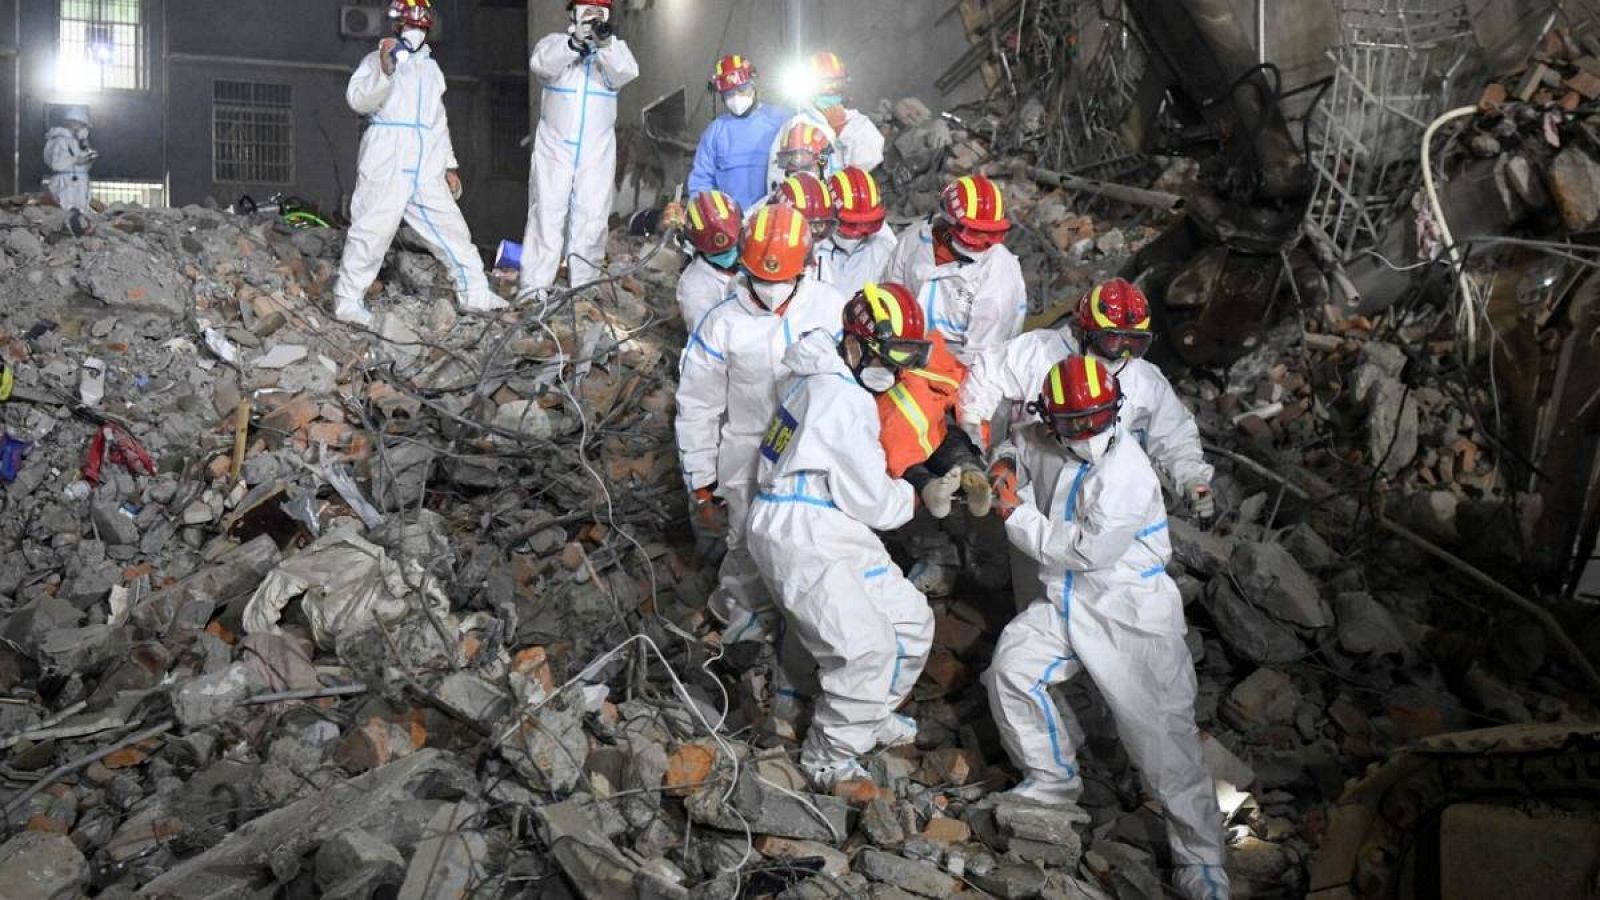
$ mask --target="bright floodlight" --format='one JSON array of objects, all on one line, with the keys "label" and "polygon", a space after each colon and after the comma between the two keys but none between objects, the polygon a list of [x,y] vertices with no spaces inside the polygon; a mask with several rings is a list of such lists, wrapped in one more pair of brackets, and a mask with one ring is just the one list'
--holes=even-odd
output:
[{"label": "bright floodlight", "polygon": [[58,91],[66,93],[82,93],[98,91],[101,81],[101,67],[87,56],[75,58],[67,56],[59,56],[56,62],[55,82]]},{"label": "bright floodlight", "polygon": [[111,43],[107,42],[97,42],[89,46],[89,54],[90,58],[94,63],[102,66],[110,64],[113,59],[114,49]]},{"label": "bright floodlight", "polygon": [[820,86],[811,69],[803,60],[796,60],[781,68],[776,87],[781,98],[793,106],[801,108],[810,106]]}]

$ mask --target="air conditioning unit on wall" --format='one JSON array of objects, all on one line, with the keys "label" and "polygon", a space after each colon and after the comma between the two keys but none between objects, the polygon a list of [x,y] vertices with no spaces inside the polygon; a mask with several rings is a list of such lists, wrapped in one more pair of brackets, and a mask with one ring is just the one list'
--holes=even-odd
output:
[{"label": "air conditioning unit on wall", "polygon": [[[388,6],[373,6],[342,5],[340,9],[340,35],[345,38],[378,39],[389,36],[392,32],[391,20],[387,16]],[[434,27],[430,32],[429,43],[438,43],[444,39],[444,19],[436,14]]]}]

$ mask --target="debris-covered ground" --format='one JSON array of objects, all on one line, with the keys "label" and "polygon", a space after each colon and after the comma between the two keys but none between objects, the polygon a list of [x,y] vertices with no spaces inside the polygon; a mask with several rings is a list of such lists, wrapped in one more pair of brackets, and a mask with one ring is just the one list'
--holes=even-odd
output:
[{"label": "debris-covered ground", "polygon": [[[748,643],[724,647],[704,607],[714,570],[694,556],[671,435],[675,363],[684,338],[671,288],[681,258],[654,239],[613,237],[610,282],[485,320],[456,314],[439,268],[421,248],[395,251],[375,292],[376,332],[335,324],[325,311],[342,235],[205,209],[109,209],[89,237],[72,238],[61,210],[12,200],[0,212],[0,353],[15,371],[0,495],[0,884],[6,897],[845,897],[1161,898],[1166,836],[1088,679],[1073,681],[1058,700],[1075,708],[1087,789],[1080,808],[1008,804],[993,796],[1013,781],[977,682],[1011,606],[1009,594],[965,584],[936,603],[936,648],[907,712],[920,722],[917,744],[873,759],[877,784],[813,795],[786,748],[761,738],[771,652]],[[1304,302],[1282,314],[1256,350],[1227,368],[1170,371],[1210,445],[1223,516],[1210,530],[1173,517],[1174,573],[1186,600],[1201,686],[1197,721],[1228,819],[1236,896],[1290,897],[1315,889],[1313,859],[1343,836],[1330,828],[1348,779],[1418,739],[1475,726],[1592,719],[1593,672],[1566,634],[1583,635],[1589,611],[1538,607],[1485,579],[1507,576],[1538,505],[1514,490],[1485,414],[1498,404],[1489,383],[1457,360],[1453,315],[1415,303],[1369,319]],[[1038,324],[1157,235],[1165,216],[1037,184],[972,130],[909,99],[884,107],[896,212],[916,216],[950,175],[983,168],[1005,188]],[[1180,161],[1149,188],[1179,192],[1189,170]]]}]

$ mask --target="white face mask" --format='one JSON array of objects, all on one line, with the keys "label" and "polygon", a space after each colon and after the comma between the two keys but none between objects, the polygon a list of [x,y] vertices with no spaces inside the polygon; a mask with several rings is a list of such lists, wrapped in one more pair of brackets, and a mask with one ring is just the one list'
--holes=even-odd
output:
[{"label": "white face mask", "polygon": [[875,394],[882,394],[892,389],[896,383],[896,374],[891,370],[875,364],[862,369],[858,379],[864,388]]},{"label": "white face mask", "polygon": [[414,52],[421,49],[427,38],[427,32],[419,29],[403,29],[400,36],[407,49]]},{"label": "white face mask", "polygon": [[82,127],[74,129],[73,134],[79,141],[87,140],[89,133],[89,129]]},{"label": "white face mask", "polygon": [[723,99],[726,107],[730,113],[737,117],[743,117],[754,107],[755,99],[753,93],[738,92],[725,95]]},{"label": "white face mask", "polygon": [[832,237],[833,244],[839,249],[848,253],[852,252],[858,248],[861,244],[863,239],[859,238],[848,238],[836,233]]},{"label": "white face mask", "polygon": [[797,281],[768,282],[753,278],[747,278],[748,285],[752,293],[760,304],[769,311],[776,311],[792,296],[797,287]]},{"label": "white face mask", "polygon": [[1082,461],[1093,465],[1101,463],[1109,451],[1114,435],[1114,429],[1109,427],[1106,431],[1084,440],[1068,441],[1061,441],[1062,445],[1071,453]]}]

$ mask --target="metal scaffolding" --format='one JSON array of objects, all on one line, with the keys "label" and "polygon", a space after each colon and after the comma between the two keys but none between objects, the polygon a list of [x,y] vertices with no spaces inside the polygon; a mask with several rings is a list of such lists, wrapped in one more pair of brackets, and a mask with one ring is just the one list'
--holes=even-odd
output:
[{"label": "metal scaffolding", "polygon": [[1340,42],[1327,52],[1336,72],[1325,103],[1316,111],[1308,156],[1319,179],[1310,214],[1345,258],[1376,243],[1383,229],[1414,192],[1420,179],[1417,148],[1428,122],[1461,99],[1475,85],[1461,77],[1478,51],[1466,4],[1457,0],[1371,0],[1339,4]]},{"label": "metal scaffolding", "polygon": [[1103,6],[1094,0],[1079,0],[1063,10],[1070,19],[1075,47],[1090,43],[1088,61],[1075,61],[1074,73],[1059,101],[1061,120],[1070,127],[1057,128],[1046,156],[1057,169],[1073,172],[1088,172],[1102,178],[1113,177],[1130,163],[1136,168],[1141,159],[1120,130],[1146,68],[1145,52],[1136,35],[1127,26],[1128,16],[1120,1]]}]

